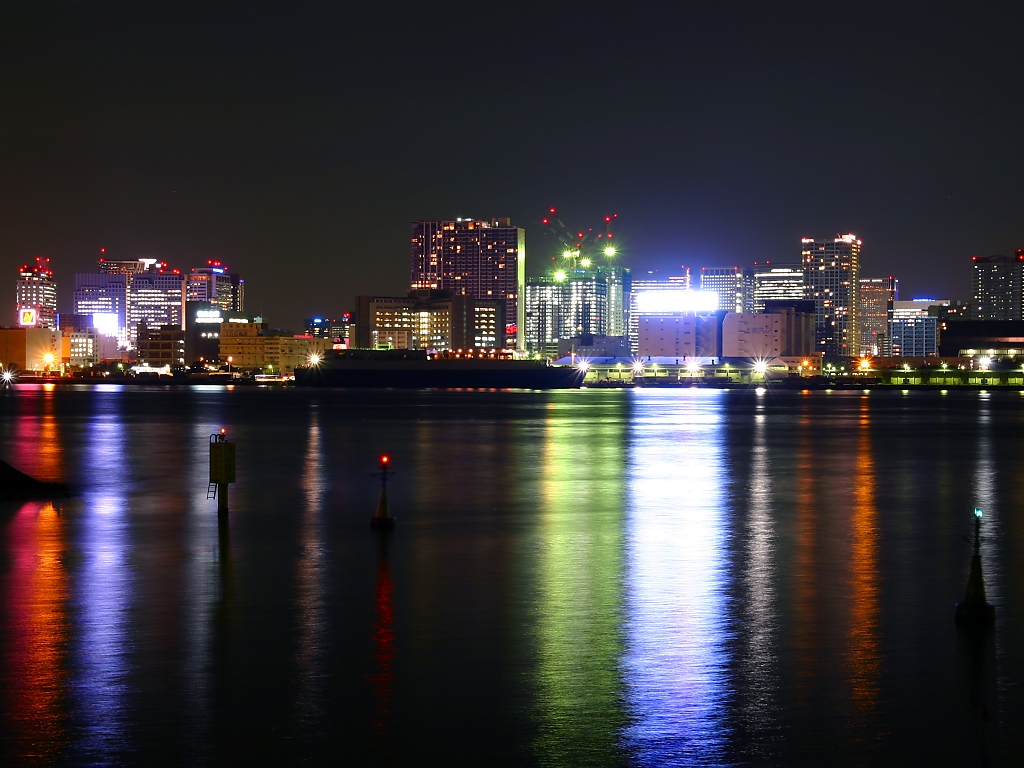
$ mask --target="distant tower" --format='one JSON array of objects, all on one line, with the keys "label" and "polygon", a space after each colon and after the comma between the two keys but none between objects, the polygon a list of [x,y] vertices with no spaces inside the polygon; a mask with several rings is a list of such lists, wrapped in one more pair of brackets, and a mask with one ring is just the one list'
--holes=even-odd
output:
[{"label": "distant tower", "polygon": [[244,312],[244,292],[245,282],[238,273],[231,273],[220,261],[208,260],[205,267],[193,268],[187,276],[186,285],[187,301],[202,301],[211,303],[226,312]]},{"label": "distant tower", "polygon": [[50,265],[50,258],[37,257],[35,266],[24,265],[20,268],[16,291],[17,323],[24,327],[57,328],[57,310],[56,285]]},{"label": "distant tower", "polygon": [[505,301],[506,332],[505,345],[515,344],[521,349],[525,349],[525,302],[519,299],[525,292],[525,229],[511,226],[509,218],[495,218],[488,221],[469,219],[457,219],[453,221],[416,221],[411,224],[410,252],[411,256],[410,284],[413,289],[441,289],[482,299],[499,299]]},{"label": "distant tower", "polygon": [[1001,256],[973,257],[973,312],[975,320],[1024,320],[1024,251],[1018,249],[1014,257]]},{"label": "distant tower", "polygon": [[862,241],[852,234],[838,235],[833,241],[818,241],[811,238],[802,238],[801,249],[806,299],[815,301],[817,349],[830,358],[855,357],[860,349],[859,316],[859,263]]},{"label": "distant tower", "polygon": [[804,280],[803,269],[800,263],[788,264],[767,262],[763,264],[755,264],[753,278],[753,308],[756,313],[764,310],[766,301],[799,301],[804,299]]},{"label": "distant tower", "polygon": [[899,300],[899,280],[891,276],[887,278],[864,278],[859,280],[860,346],[859,354],[867,356],[885,355],[888,348],[889,311],[892,303]]},{"label": "distant tower", "polygon": [[754,298],[753,293],[753,276],[750,269],[739,267],[717,267],[713,268],[703,267],[701,271],[700,291],[712,291],[718,294],[719,300],[718,309],[730,312],[741,313],[753,311]]}]

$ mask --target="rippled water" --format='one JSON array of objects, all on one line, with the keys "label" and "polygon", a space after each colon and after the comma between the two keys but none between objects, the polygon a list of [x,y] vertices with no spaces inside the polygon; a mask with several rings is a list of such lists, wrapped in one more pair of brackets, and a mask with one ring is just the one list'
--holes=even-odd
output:
[{"label": "rippled water", "polygon": [[[690,765],[1012,765],[1024,752],[1024,569],[1024,398],[1016,393],[767,393],[684,390],[533,392],[372,392],[25,386],[0,396],[0,457],[37,477],[73,483],[80,493],[69,501],[0,505],[0,761],[5,764]],[[964,591],[973,507],[985,509],[983,550],[988,591],[999,612],[994,631],[978,638],[957,633],[951,610]],[[229,524],[218,526],[215,501],[207,500],[208,436],[224,426],[239,448]],[[380,488],[371,474],[385,451],[398,473],[388,486],[398,529],[383,537],[367,527]]]}]

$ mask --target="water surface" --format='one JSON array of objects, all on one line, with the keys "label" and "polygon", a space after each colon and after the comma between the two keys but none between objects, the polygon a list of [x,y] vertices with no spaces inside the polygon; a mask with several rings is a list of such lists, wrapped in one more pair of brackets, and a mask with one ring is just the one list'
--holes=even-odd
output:
[{"label": "water surface", "polygon": [[[25,387],[0,396],[0,457],[37,477],[73,483],[80,495],[66,501],[0,505],[0,759],[4,764],[623,765],[1012,765],[1023,752],[1024,475],[1024,398],[1015,393],[825,393],[653,390],[540,392],[346,391],[99,386]],[[995,630],[977,639],[956,632],[951,610],[964,591],[973,507],[985,509],[984,559],[989,596],[999,609]],[[207,496],[208,436],[223,427],[238,446],[238,477],[225,526]],[[389,537],[368,529],[380,486],[371,475],[382,452],[393,457],[389,499],[399,526]]]}]

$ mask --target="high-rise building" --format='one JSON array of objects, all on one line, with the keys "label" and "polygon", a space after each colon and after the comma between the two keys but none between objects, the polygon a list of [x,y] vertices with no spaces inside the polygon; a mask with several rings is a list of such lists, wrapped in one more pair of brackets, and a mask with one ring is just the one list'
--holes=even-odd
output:
[{"label": "high-rise building", "polygon": [[75,288],[73,296],[74,313],[78,315],[92,315],[92,325],[104,336],[116,337],[123,348],[128,344],[127,326],[128,312],[128,288],[131,275],[123,272],[119,273],[80,273],[75,275]]},{"label": "high-rise building", "polygon": [[701,271],[700,290],[704,292],[716,292],[719,298],[719,304],[718,309],[728,312],[745,313],[752,312],[754,303],[754,283],[752,271],[748,268],[736,267],[704,267]]},{"label": "high-rise building", "polygon": [[347,348],[355,346],[355,325],[351,313],[344,313],[339,320],[323,317],[310,318],[305,321],[305,333],[314,338],[322,338],[328,341],[328,347],[342,347]]},{"label": "high-rise building", "polygon": [[670,275],[665,278],[654,278],[654,272],[649,272],[642,278],[632,280],[629,293],[629,298],[627,302],[626,333],[632,353],[637,355],[639,346],[639,313],[636,303],[636,298],[641,292],[660,291],[689,291],[691,287],[690,269],[683,267],[684,272],[680,275]]},{"label": "high-rise building", "polygon": [[153,264],[147,271],[130,275],[130,282],[128,290],[128,338],[130,346],[135,346],[139,323],[145,323],[151,329],[167,326],[183,327],[185,294],[185,279],[179,270],[169,270],[164,263]]},{"label": "high-rise building", "polygon": [[804,272],[805,298],[815,300],[817,349],[830,358],[854,357],[859,351],[860,344],[859,321],[859,264],[862,241],[852,234],[838,235],[833,241],[804,238],[801,242],[802,263]]},{"label": "high-rise building", "polygon": [[[528,279],[525,292],[525,343],[527,351],[556,355],[559,341],[584,335],[623,336],[626,324],[623,291],[629,276],[628,270],[617,267],[599,267],[588,269],[563,269],[550,271],[543,277]],[[611,306],[616,306],[617,310],[613,312]]]},{"label": "high-rise building", "polygon": [[616,266],[597,266],[591,268],[595,273],[603,277],[606,283],[607,305],[606,319],[603,335],[626,337],[629,323],[629,298],[632,286],[631,271],[627,268]]},{"label": "high-rise building", "polygon": [[753,311],[760,312],[764,310],[766,301],[796,301],[804,299],[804,279],[802,265],[798,263],[792,264],[774,264],[769,262],[764,264],[755,264],[753,271]]},{"label": "high-rise building", "polygon": [[519,332],[525,323],[525,304],[519,300],[525,289],[525,229],[511,226],[509,218],[495,218],[488,221],[462,218],[451,221],[418,221],[411,224],[411,258],[410,285],[412,289],[444,290],[482,300],[503,300],[506,325],[504,345],[525,349],[525,334]]},{"label": "high-rise building", "polygon": [[916,299],[912,301],[892,301],[889,312],[887,354],[896,357],[919,357],[934,356],[938,354],[938,316],[929,312],[930,307],[937,305],[949,305],[948,301],[939,301],[932,299]]},{"label": "high-rise building", "polygon": [[34,266],[25,265],[20,268],[16,289],[17,324],[23,327],[31,327],[57,329],[57,310],[56,287],[49,258],[37,257]]},{"label": "high-rise building", "polygon": [[75,274],[74,310],[76,314],[93,316],[92,323],[102,335],[116,337],[122,347],[133,348],[136,344],[138,323],[146,323],[151,329],[166,325],[182,326],[184,321],[185,281],[179,269],[170,269],[166,263],[150,258],[127,260],[111,260],[99,258],[97,273]]},{"label": "high-rise building", "polygon": [[186,278],[186,300],[207,302],[228,312],[243,312],[245,308],[245,281],[239,274],[230,272],[220,261],[208,260],[206,266],[191,269]]},{"label": "high-rise building", "polygon": [[884,355],[888,345],[888,333],[889,311],[891,303],[899,300],[899,280],[891,276],[886,278],[863,278],[859,280],[860,355],[867,356]]},{"label": "high-rise building", "polygon": [[1024,251],[1018,249],[1014,257],[1001,256],[973,257],[973,312],[975,320],[1024,320]]}]

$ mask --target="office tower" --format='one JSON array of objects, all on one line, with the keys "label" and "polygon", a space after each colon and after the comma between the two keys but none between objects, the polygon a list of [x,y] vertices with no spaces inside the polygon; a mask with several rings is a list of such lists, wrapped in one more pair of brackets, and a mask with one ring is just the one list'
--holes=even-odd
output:
[{"label": "office tower", "polygon": [[701,271],[700,290],[706,292],[716,292],[719,298],[718,309],[730,312],[744,313],[753,311],[754,298],[753,293],[754,280],[750,269],[738,267],[704,267]]},{"label": "office tower", "polygon": [[[525,344],[528,351],[555,355],[559,340],[574,338],[583,335],[623,335],[625,320],[621,307],[625,302],[621,299],[609,299],[609,294],[621,291],[628,276],[620,267],[599,267],[592,269],[563,269],[550,271],[544,277],[528,279],[526,286],[524,306]],[[617,302],[620,308],[616,317],[611,314],[609,304]],[[610,333],[613,328],[619,333]]]},{"label": "office tower", "polygon": [[860,348],[859,319],[859,260],[862,243],[854,234],[838,235],[833,241],[802,238],[801,248],[806,298],[815,300],[817,349],[830,358],[854,357]]},{"label": "office tower", "polygon": [[629,299],[632,283],[630,270],[619,266],[598,266],[590,268],[593,272],[603,278],[606,285],[607,304],[606,319],[602,333],[608,336],[626,336],[629,323]]},{"label": "office tower", "polygon": [[1003,321],[1024,319],[1024,251],[1018,249],[1014,257],[1001,256],[973,257],[973,306],[975,320],[996,320]]},{"label": "office tower", "polygon": [[344,313],[339,320],[322,317],[310,318],[305,321],[305,330],[306,334],[315,338],[323,338],[329,341],[328,346],[350,347],[355,346],[355,325],[351,313]]},{"label": "office tower", "polygon": [[888,354],[894,357],[919,357],[934,356],[938,354],[938,317],[928,311],[934,306],[948,306],[949,302],[930,299],[917,299],[912,301],[893,301],[889,310],[888,329]]},{"label": "office tower", "polygon": [[128,260],[109,260],[101,257],[97,262],[98,270],[95,274],[76,274],[75,279],[74,310],[78,315],[92,315],[92,324],[105,336],[117,337],[122,347],[135,348],[138,324],[145,322],[151,329],[166,325],[182,326],[184,319],[184,278],[180,271],[168,268],[167,264],[151,258]]},{"label": "office tower", "polygon": [[104,336],[116,337],[122,347],[127,347],[128,290],[130,274],[121,273],[80,273],[75,275],[75,288],[73,297],[74,313],[78,315],[92,315],[92,325]]},{"label": "office tower", "polygon": [[773,264],[769,262],[764,264],[755,264],[753,271],[753,312],[763,312],[766,301],[787,301],[802,300],[804,296],[804,280],[802,264]]},{"label": "office tower", "polygon": [[884,350],[888,348],[887,340],[890,303],[899,300],[898,279],[891,276],[887,278],[861,278],[859,284],[860,355],[873,356],[884,354]]},{"label": "office tower", "polygon": [[245,282],[238,273],[231,273],[220,261],[208,260],[206,266],[191,269],[186,278],[186,300],[207,302],[227,312],[244,312],[245,298],[244,294]]},{"label": "office tower", "polygon": [[56,285],[50,265],[50,258],[36,257],[36,262],[34,266],[25,265],[20,268],[16,288],[16,314],[18,325],[26,327],[57,329]]},{"label": "office tower", "polygon": [[451,221],[418,221],[411,224],[411,260],[410,285],[412,289],[444,290],[482,300],[502,300],[505,304],[506,329],[504,345],[525,349],[525,334],[518,333],[525,322],[525,305],[518,300],[525,288],[525,229],[512,227],[508,218],[495,218],[490,221],[463,219]]},{"label": "office tower", "polygon": [[683,267],[684,273],[680,275],[671,275],[664,278],[654,278],[654,272],[649,272],[642,278],[632,280],[627,304],[626,331],[632,353],[637,355],[639,340],[639,315],[636,303],[636,298],[639,293],[653,291],[689,291],[691,287],[690,269]]},{"label": "office tower", "polygon": [[557,280],[550,272],[547,276],[528,279],[524,292],[525,316],[525,343],[527,351],[539,353],[549,357],[557,355],[559,339],[570,337],[563,335],[563,319],[567,312],[567,297],[562,284],[564,280]]},{"label": "office tower", "polygon": [[180,271],[167,269],[166,264],[157,263],[150,266],[146,271],[130,275],[128,291],[128,340],[130,346],[135,346],[138,325],[143,322],[151,329],[167,326],[183,327],[185,290],[185,280]]}]

